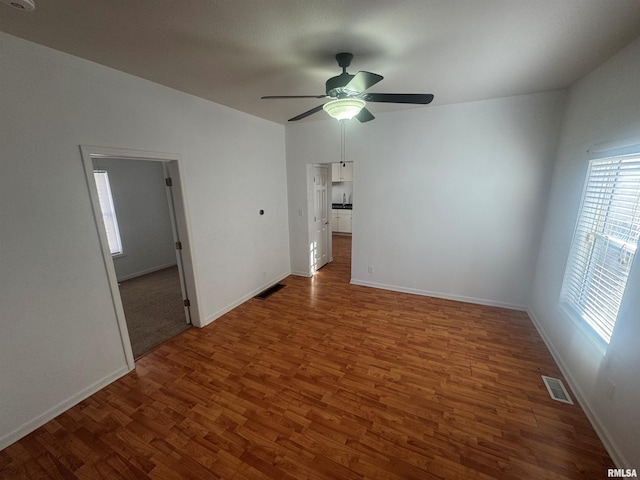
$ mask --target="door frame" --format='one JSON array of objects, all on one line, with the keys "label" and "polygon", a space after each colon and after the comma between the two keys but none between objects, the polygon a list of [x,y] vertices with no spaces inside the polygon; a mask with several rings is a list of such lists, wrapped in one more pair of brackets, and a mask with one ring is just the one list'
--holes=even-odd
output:
[{"label": "door frame", "polygon": [[[327,188],[326,204],[328,218],[327,233],[327,237],[326,241],[327,245],[327,263],[333,262],[332,251],[332,231],[330,217],[332,203],[331,202],[331,190],[332,186],[331,171],[331,163],[317,163],[315,164],[307,164],[307,214],[308,238],[309,250],[311,250],[311,245],[315,240],[315,224],[314,220],[315,206],[314,168],[319,167],[327,168],[327,178],[326,176]],[[313,276],[317,270],[314,267],[314,263],[309,254],[308,263],[309,276]]]},{"label": "door frame", "polygon": [[190,307],[185,307],[188,311],[191,322],[194,326],[202,327],[199,311],[195,283],[195,276],[185,204],[179,167],[181,160],[180,154],[141,151],[117,148],[80,145],[81,153],[92,210],[98,235],[112,300],[127,364],[130,370],[135,369],[135,364],[123,306],[119,290],[117,278],[109,247],[93,173],[93,159],[100,158],[113,158],[146,161],[160,161],[172,179],[172,192],[166,194],[172,197],[173,202],[172,223],[175,223],[175,234],[183,246],[180,252],[182,268],[178,262],[182,277],[181,281],[183,292],[183,299],[188,291]]},{"label": "door frame", "polygon": [[[174,188],[178,188],[173,185],[174,181],[179,183],[179,174],[176,170],[172,175],[170,165],[170,163],[162,161],[162,165],[164,176],[171,179],[172,185],[166,185],[165,189],[169,208],[169,214],[174,244],[176,245],[175,251],[178,271],[180,280],[181,293],[183,299],[189,299],[188,288],[187,290],[184,270],[184,262],[182,246],[182,238],[179,232],[176,211],[176,206],[177,202],[174,193]],[[191,317],[191,311],[189,302],[185,302],[184,309],[186,324],[192,324]],[[176,247],[181,244],[181,248]]]}]

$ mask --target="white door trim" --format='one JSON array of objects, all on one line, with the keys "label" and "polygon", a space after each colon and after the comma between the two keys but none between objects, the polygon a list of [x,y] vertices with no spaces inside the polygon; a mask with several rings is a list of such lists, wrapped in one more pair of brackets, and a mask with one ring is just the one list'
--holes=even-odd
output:
[{"label": "white door trim", "polygon": [[87,185],[107,276],[111,295],[127,364],[130,371],[135,368],[135,364],[122,303],[118,286],[118,282],[109,247],[93,175],[93,158],[120,158],[125,159],[169,162],[169,170],[179,178],[173,178],[174,185],[180,187],[174,192],[176,224],[183,250],[183,272],[189,293],[191,321],[194,326],[201,326],[195,286],[195,274],[193,266],[186,217],[186,207],[184,202],[178,168],[181,161],[180,155],[167,153],[139,151],[117,148],[81,145],[80,147]]}]

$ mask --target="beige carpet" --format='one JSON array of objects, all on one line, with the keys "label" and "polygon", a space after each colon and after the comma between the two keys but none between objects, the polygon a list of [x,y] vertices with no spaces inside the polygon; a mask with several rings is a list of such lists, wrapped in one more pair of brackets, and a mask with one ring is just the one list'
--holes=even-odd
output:
[{"label": "beige carpet", "polygon": [[190,327],[186,322],[181,291],[178,271],[177,267],[171,267],[162,270],[121,282],[120,291],[134,356],[136,358]]}]

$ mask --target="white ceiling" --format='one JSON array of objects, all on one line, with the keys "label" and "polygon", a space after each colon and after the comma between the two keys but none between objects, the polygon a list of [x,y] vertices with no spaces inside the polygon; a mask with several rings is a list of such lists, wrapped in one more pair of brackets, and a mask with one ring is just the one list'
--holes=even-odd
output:
[{"label": "white ceiling", "polygon": [[[387,93],[434,93],[433,105],[455,103],[522,94],[568,87],[640,35],[640,0],[250,0],[36,0],[36,11],[27,14],[0,3],[0,30],[279,123],[323,102],[315,99],[261,100],[262,95],[324,94],[324,81],[341,72],[333,56],[343,50],[355,54],[349,73],[365,70],[381,74],[386,78],[368,91]],[[375,103],[368,106],[372,113],[401,108],[422,108]],[[322,111],[303,121],[328,119]]]}]

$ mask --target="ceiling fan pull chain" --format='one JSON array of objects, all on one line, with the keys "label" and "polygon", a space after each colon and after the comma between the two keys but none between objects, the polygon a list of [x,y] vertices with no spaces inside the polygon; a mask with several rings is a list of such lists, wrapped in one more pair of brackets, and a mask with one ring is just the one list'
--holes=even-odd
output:
[{"label": "ceiling fan pull chain", "polygon": [[342,120],[341,122],[340,120],[341,128],[341,162],[344,167],[346,164],[346,132],[345,130],[346,120]]}]

